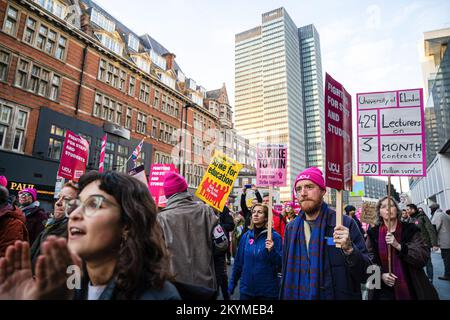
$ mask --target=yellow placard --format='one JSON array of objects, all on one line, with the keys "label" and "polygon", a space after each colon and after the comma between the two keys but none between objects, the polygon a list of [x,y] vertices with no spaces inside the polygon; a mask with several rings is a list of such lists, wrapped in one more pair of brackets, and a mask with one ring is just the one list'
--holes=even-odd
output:
[{"label": "yellow placard", "polygon": [[240,170],[242,169],[243,165],[225,155],[221,152],[216,150],[197,190],[196,191],[195,195],[206,203],[219,210],[222,211],[225,205],[227,199],[232,190],[235,181],[238,176]]}]

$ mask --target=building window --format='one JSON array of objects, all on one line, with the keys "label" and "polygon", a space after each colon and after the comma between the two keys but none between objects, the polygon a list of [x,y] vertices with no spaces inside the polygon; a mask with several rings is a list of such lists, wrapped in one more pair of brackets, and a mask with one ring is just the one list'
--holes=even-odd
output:
[{"label": "building window", "polygon": [[159,91],[155,90],[154,101],[153,106],[156,108],[160,107],[159,106]]},{"label": "building window", "polygon": [[119,90],[124,91],[125,91],[126,76],[126,72],[122,70],[120,70],[119,85]]},{"label": "building window", "polygon": [[7,80],[8,70],[11,55],[7,52],[2,50],[0,50],[0,81],[5,81]]},{"label": "building window", "polygon": [[126,128],[131,130],[132,124],[132,108],[127,108],[126,120],[125,125]]},{"label": "building window", "polygon": [[26,26],[24,34],[24,41],[30,44],[33,44],[34,42],[36,26],[37,24],[35,19],[29,17],[26,22]]},{"label": "building window", "polygon": [[24,148],[25,136],[29,115],[30,110],[20,107],[16,106],[8,105],[4,103],[0,99],[0,148],[14,150],[12,151],[22,152]]},{"label": "building window", "polygon": [[101,59],[99,64],[98,79],[99,80],[108,84],[113,87],[123,91],[125,90],[126,72],[123,70],[115,66],[111,63],[103,59]]},{"label": "building window", "polygon": [[20,59],[17,70],[15,84],[16,86],[42,96],[56,101],[58,98],[61,85],[61,77],[50,71],[41,67],[40,65],[32,64],[26,60]]},{"label": "building window", "polygon": [[100,93],[96,93],[94,104],[93,113],[94,116],[108,121],[122,126],[123,105],[120,103]]},{"label": "building window", "polygon": [[58,32],[52,29],[40,22],[30,17],[28,17],[26,21],[26,25],[23,38],[23,41],[48,54],[60,60],[64,60],[66,51],[67,43],[67,38],[63,36]]},{"label": "building window", "polygon": [[132,77],[130,77],[129,88],[128,93],[129,95],[134,97],[135,93],[135,89],[136,81],[135,77],[130,76]]},{"label": "building window", "polygon": [[162,95],[161,111],[165,113],[166,113],[167,97],[166,95]]},{"label": "building window", "polygon": [[152,138],[157,139],[158,129],[158,124],[156,119],[152,119],[152,132],[151,134]]},{"label": "building window", "polygon": [[122,118],[123,108],[122,104],[118,103],[117,102],[116,113],[116,123],[121,126],[122,124]]},{"label": "building window", "polygon": [[116,54],[121,56],[123,52],[123,46],[120,42],[106,34],[99,33],[95,33],[96,36],[104,46]]},{"label": "building window", "polygon": [[131,34],[129,34],[128,37],[128,47],[132,49],[137,52],[139,51],[139,39],[133,35]]},{"label": "building window", "polygon": [[3,31],[13,36],[15,36],[16,35],[19,17],[19,10],[11,6],[9,6],[6,11],[6,19],[4,20]]},{"label": "building window", "polygon": [[58,45],[55,54],[55,56],[57,59],[64,60],[65,56],[67,43],[67,39],[65,37],[61,36],[60,36],[58,40]]},{"label": "building window", "polygon": [[114,22],[105,17],[104,15],[99,12],[94,8],[92,8],[91,15],[91,21],[93,22],[105,30],[109,32],[114,32],[115,30],[115,26]]},{"label": "building window", "polygon": [[137,123],[136,132],[146,135],[147,125],[147,117],[145,114],[138,112],[137,119]]},{"label": "building window", "polygon": [[113,161],[114,155],[110,153],[105,153],[104,164],[104,170],[112,170],[113,168]]},{"label": "building window", "polygon": [[116,171],[126,173],[127,169],[126,165],[127,159],[128,158],[119,155],[118,154],[117,159]]},{"label": "building window", "polygon": [[139,100],[140,100],[145,103],[148,103],[149,99],[150,90],[150,86],[145,83],[141,81],[140,89],[140,93]]},{"label": "building window", "polygon": [[57,139],[51,138],[49,138],[48,157],[49,158],[55,160],[60,160],[61,153],[62,149],[62,141]]}]

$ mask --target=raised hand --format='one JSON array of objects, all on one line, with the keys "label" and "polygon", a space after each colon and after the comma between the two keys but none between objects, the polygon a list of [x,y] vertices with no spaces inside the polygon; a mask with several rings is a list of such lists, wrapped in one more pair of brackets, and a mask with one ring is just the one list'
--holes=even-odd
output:
[{"label": "raised hand", "polygon": [[29,246],[28,242],[17,241],[14,245],[9,246],[6,251],[5,257],[0,259],[0,299],[17,300],[58,299],[70,299],[74,293],[67,287],[67,268],[71,265],[81,265],[81,260],[71,253],[68,249],[66,240],[61,238],[49,237],[42,245],[42,254],[38,257],[36,265],[36,276],[33,278],[29,253]]},{"label": "raised hand", "polygon": [[4,257],[0,259],[0,300],[29,300],[35,298],[35,281],[33,278],[29,253],[29,242],[16,241],[14,245],[10,245],[7,249]]}]

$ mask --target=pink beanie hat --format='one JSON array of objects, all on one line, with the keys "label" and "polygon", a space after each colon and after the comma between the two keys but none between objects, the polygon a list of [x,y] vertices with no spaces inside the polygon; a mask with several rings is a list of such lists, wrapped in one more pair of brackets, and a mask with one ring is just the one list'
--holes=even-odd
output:
[{"label": "pink beanie hat", "polygon": [[26,188],[18,192],[19,196],[20,194],[25,193],[25,192],[30,194],[33,200],[33,202],[37,200],[37,193],[36,189],[32,188]]},{"label": "pink beanie hat", "polygon": [[294,185],[294,193],[295,191],[295,187],[298,181],[307,180],[309,180],[318,185],[322,190],[326,190],[326,187],[322,171],[319,169],[315,167],[311,167],[307,169],[306,169],[297,176]]},{"label": "pink beanie hat", "polygon": [[7,187],[8,181],[6,177],[4,176],[0,176],[0,185],[6,188]]},{"label": "pink beanie hat", "polygon": [[177,193],[183,192],[187,190],[188,186],[186,181],[184,177],[174,172],[170,172],[165,175],[164,180],[164,193],[167,199],[168,198]]}]

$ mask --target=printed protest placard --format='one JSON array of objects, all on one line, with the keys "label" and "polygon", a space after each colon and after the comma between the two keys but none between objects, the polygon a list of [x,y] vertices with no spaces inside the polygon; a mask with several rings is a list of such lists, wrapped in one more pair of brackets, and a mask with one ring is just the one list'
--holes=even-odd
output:
[{"label": "printed protest placard", "polygon": [[425,129],[423,102],[423,89],[407,89],[394,91],[371,93],[363,93],[357,95],[358,128],[357,132],[358,140],[358,175],[367,176],[426,176],[426,168]]},{"label": "printed protest placard", "polygon": [[361,222],[369,224],[373,226],[376,224],[378,219],[376,211],[376,203],[370,202],[364,202],[362,206],[360,218]]},{"label": "printed protest placard", "polygon": [[174,164],[152,164],[151,166],[149,178],[148,183],[150,192],[154,198],[155,202],[158,207],[165,207],[167,202],[164,192],[164,177],[167,173],[172,172],[178,172]]},{"label": "printed protest placard", "polygon": [[227,199],[232,190],[235,181],[243,165],[228,157],[224,154],[216,150],[201,182],[195,194],[195,195],[206,203],[219,210],[222,211],[225,205]]},{"label": "printed protest placard", "polygon": [[340,83],[335,80],[328,74],[326,74],[325,87],[325,124],[326,132],[325,136],[326,144],[326,185],[337,190],[344,190],[351,191],[352,187],[352,115],[351,96]]},{"label": "printed protest placard", "polygon": [[75,134],[71,131],[67,129],[66,134],[59,167],[58,172],[58,176],[63,178],[77,182],[81,176],[85,173],[89,154],[89,142],[82,137]]},{"label": "printed protest placard", "polygon": [[258,144],[257,149],[257,186],[286,186],[287,168],[287,145],[283,144]]}]

